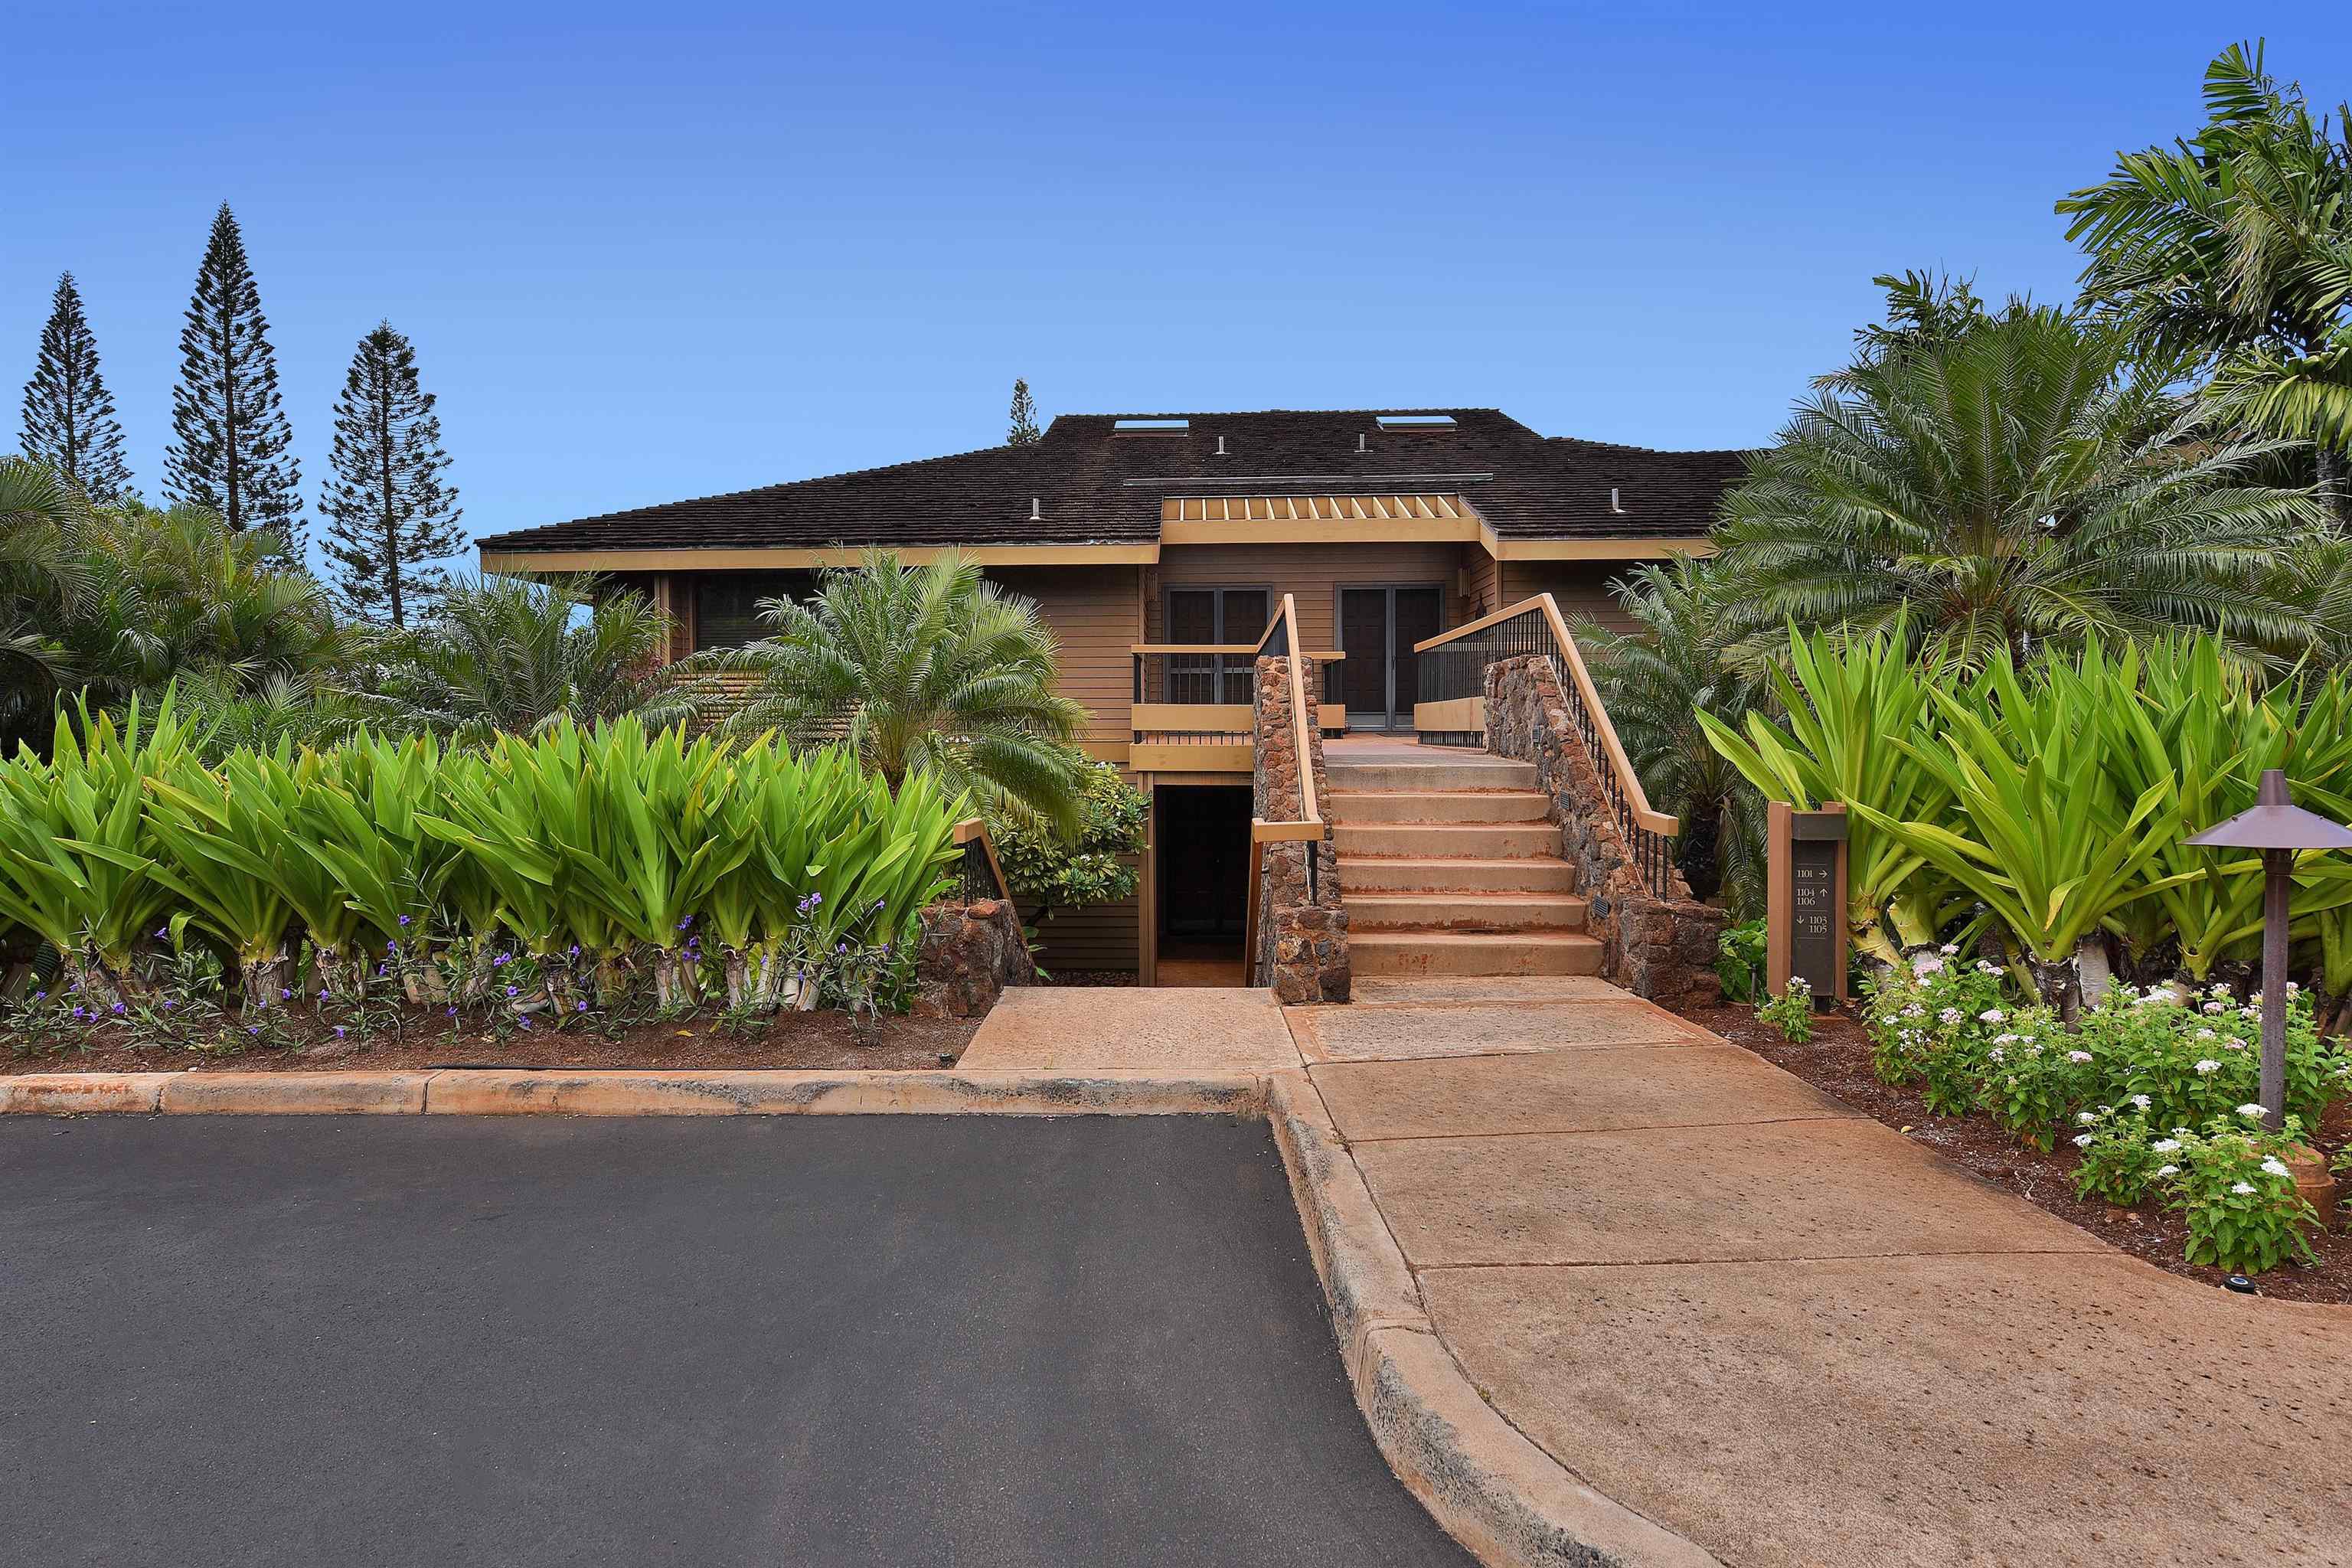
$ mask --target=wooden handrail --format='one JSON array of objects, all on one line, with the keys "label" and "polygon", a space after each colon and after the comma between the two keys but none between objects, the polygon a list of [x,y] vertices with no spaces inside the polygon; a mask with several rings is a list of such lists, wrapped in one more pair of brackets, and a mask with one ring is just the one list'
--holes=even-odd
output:
[{"label": "wooden handrail", "polygon": [[1569,630],[1552,595],[1546,592],[1413,645],[1417,655],[1532,611],[1540,610],[1580,698],[1593,720],[1594,731],[1636,826],[1670,837],[1678,835],[1679,818],[1654,810],[1602,703],[1576,642]]},{"label": "wooden handrail", "polygon": [[[1255,653],[1264,642],[1263,637],[1257,645],[1177,645],[1170,644],[1131,645],[1130,653],[1137,656],[1149,655],[1167,656],[1210,655],[1246,656]],[[1327,652],[1310,652],[1307,657],[1326,662],[1344,660],[1347,656],[1343,650],[1331,650]]]},{"label": "wooden handrail", "polygon": [[1320,825],[1309,742],[1310,728],[1307,721],[1302,660],[1312,656],[1303,653],[1294,596],[1286,592],[1282,595],[1281,616],[1288,624],[1287,644],[1291,652],[1286,659],[1297,766],[1300,780],[1303,823]]}]

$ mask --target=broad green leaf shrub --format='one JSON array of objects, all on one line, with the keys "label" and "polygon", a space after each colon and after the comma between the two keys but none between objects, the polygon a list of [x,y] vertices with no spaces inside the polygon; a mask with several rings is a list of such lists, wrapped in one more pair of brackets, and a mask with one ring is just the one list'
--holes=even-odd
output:
[{"label": "broad green leaf shrub", "polygon": [[1754,1002],[1766,993],[1767,933],[1765,921],[1760,918],[1728,926],[1719,935],[1717,971],[1727,1003]]},{"label": "broad green leaf shrub", "polygon": [[0,765],[0,913],[55,951],[60,978],[21,1011],[24,1025],[50,1031],[57,1003],[104,1022],[148,1017],[162,1036],[222,1004],[191,978],[201,952],[234,991],[242,1029],[268,1029],[267,1014],[298,999],[334,1004],[359,1031],[400,999],[555,1021],[607,1002],[646,975],[662,1008],[718,995],[745,1013],[831,1005],[874,1012],[907,989],[922,908],[945,890],[961,802],[917,773],[893,790],[837,747],[793,755],[768,736],[740,744],[647,730],[633,718],[583,729],[567,721],[475,752],[362,734],[327,750],[233,751],[213,766],[200,761],[168,698],[153,711],[60,722],[52,760],[26,752]]},{"label": "broad green leaf shrub", "polygon": [[[2340,820],[2352,820],[2352,673],[2295,673],[2267,684],[2215,638],[2181,637],[2115,649],[2090,637],[2075,653],[2019,664],[2003,653],[1973,675],[1931,657],[1912,657],[1901,624],[1873,637],[1790,633],[1787,670],[1774,677],[1785,718],[1750,711],[1743,731],[1700,715],[1713,745],[1766,797],[1803,808],[1843,801],[1850,815],[1848,918],[1856,952],[1885,967],[1928,944],[1991,931],[2018,959],[2012,977],[2032,999],[2063,1004],[2072,964],[2084,943],[2115,944],[2126,972],[2210,984],[2216,965],[2254,961],[2261,934],[2263,872],[2259,857],[2189,847],[2188,837],[2253,805],[2262,772],[2283,769],[2299,805]],[[2294,970],[2337,997],[2352,992],[2352,859],[2315,851],[2297,858],[2291,903]]]},{"label": "broad green leaf shrub", "polygon": [[1085,784],[1079,797],[1080,827],[1075,838],[1064,837],[1039,818],[999,812],[990,816],[990,833],[999,863],[1016,899],[1037,908],[1041,921],[1058,909],[1118,902],[1134,895],[1140,879],[1133,858],[1143,852],[1148,801],[1142,793],[1124,781],[1115,764],[1076,761]]}]

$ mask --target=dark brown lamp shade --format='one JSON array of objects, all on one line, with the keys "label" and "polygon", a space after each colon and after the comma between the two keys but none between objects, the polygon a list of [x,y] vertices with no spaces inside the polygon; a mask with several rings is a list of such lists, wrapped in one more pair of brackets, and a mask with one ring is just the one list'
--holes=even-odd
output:
[{"label": "dark brown lamp shade", "polygon": [[2318,850],[2352,848],[2352,829],[2292,805],[2284,772],[2274,769],[2263,772],[2257,805],[2185,840],[2189,846],[2262,850]]}]

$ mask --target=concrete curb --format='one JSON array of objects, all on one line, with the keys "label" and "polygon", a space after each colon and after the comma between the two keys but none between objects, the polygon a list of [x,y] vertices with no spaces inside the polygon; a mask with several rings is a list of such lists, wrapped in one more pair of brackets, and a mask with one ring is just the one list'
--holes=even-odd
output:
[{"label": "concrete curb", "polygon": [[1412,1271],[1310,1079],[1304,1071],[1284,1071],[1268,1079],[1267,1116],[1282,1156],[1360,1408],[1390,1467],[1449,1532],[1491,1568],[1721,1568],[1710,1553],[1588,1487],[1489,1406],[1448,1351],[1427,1312]]},{"label": "concrete curb", "polygon": [[1717,1558],[1589,1488],[1488,1406],[1442,1342],[1406,1261],[1313,1082],[1303,1069],[1171,1077],[1145,1072],[683,1070],[583,1069],[425,1071],[61,1073],[0,1076],[0,1114],[383,1114],[642,1116],[821,1114],[1225,1115],[1265,1117],[1279,1152],[1358,1404],[1386,1461],[1444,1528],[1491,1568],[1700,1568]]},{"label": "concrete curb", "polygon": [[289,1072],[66,1073],[0,1076],[0,1114],[181,1113],[253,1114],[563,1114],[605,1116],[779,1114],[1264,1115],[1265,1079],[1250,1072],[1177,1078],[1137,1072],[1057,1074],[1005,1070],[957,1072],[747,1070],[449,1070]]}]

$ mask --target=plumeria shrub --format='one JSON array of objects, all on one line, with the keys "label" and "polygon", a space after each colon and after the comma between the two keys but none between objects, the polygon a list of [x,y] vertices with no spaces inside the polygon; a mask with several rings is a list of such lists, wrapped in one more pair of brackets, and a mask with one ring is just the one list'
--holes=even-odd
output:
[{"label": "plumeria shrub", "polygon": [[2302,1121],[2290,1115],[2282,1131],[2269,1132],[2260,1125],[2264,1108],[2250,1103],[2231,1114],[2210,1119],[2201,1133],[2181,1130],[2167,1142],[2179,1144],[2158,1169],[2169,1206],[2182,1212],[2189,1226],[2188,1261],[2252,1274],[2290,1260],[2308,1265],[2316,1258],[2307,1234],[2321,1223],[2315,1208],[2300,1195],[2284,1155],[2301,1142]]}]

